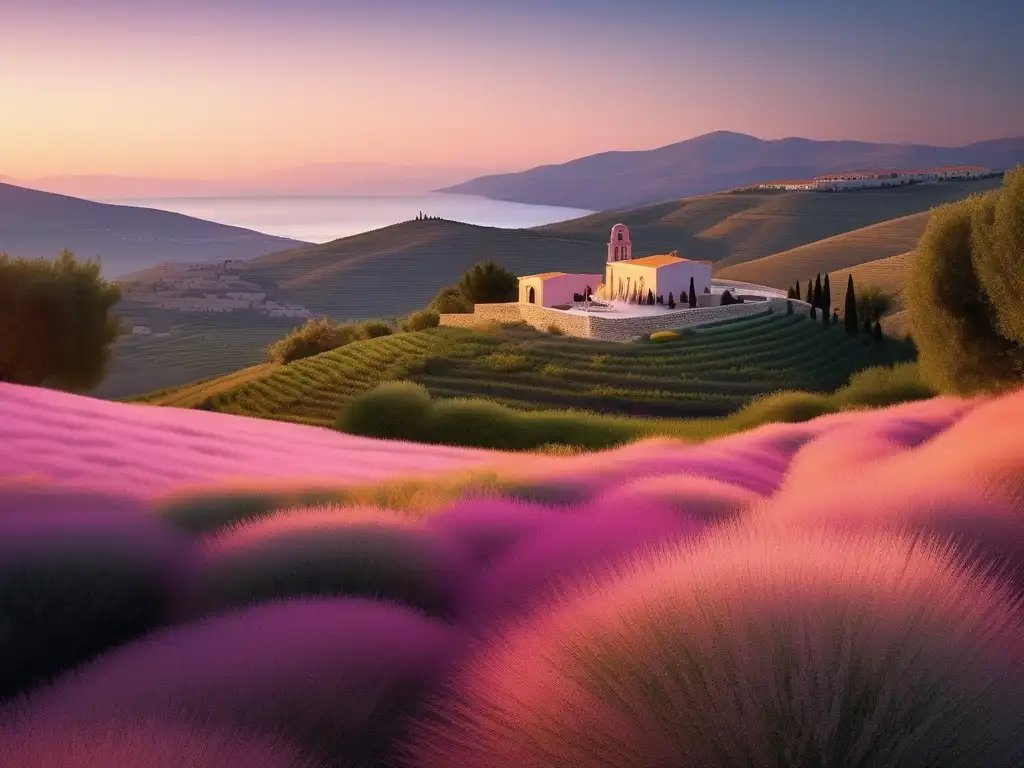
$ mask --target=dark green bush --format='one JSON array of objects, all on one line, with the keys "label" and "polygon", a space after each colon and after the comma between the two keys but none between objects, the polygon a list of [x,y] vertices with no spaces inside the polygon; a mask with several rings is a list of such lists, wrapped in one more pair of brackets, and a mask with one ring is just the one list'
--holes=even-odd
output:
[{"label": "dark green bush", "polygon": [[294,329],[286,336],[271,344],[267,351],[269,361],[285,364],[343,346],[359,338],[356,328],[350,325],[339,325],[325,316],[320,318],[308,320],[305,324]]},{"label": "dark green bush", "polygon": [[411,313],[402,324],[402,330],[409,332],[415,332],[439,326],[439,313],[428,310],[423,310],[417,312]]},{"label": "dark green bush", "polygon": [[390,381],[360,394],[347,403],[338,417],[334,427],[346,433],[370,437],[409,440],[429,440],[429,435],[424,434],[424,428],[432,409],[432,401],[426,388],[421,385],[405,381]]},{"label": "dark green bush", "polygon": [[454,399],[435,402],[426,421],[425,432],[428,440],[435,443],[489,448],[509,446],[522,447],[522,441],[517,439],[521,432],[518,413],[486,400],[473,400]]},{"label": "dark green bush", "polygon": [[473,312],[473,303],[463,295],[457,287],[450,286],[441,289],[428,307],[428,310],[440,314],[467,314]]}]

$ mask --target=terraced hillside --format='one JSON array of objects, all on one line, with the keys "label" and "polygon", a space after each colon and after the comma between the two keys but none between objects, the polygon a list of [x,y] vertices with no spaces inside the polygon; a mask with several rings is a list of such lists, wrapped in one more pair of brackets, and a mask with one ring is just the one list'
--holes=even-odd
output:
[{"label": "terraced hillside", "polygon": [[[759,394],[790,388],[824,392],[841,387],[852,373],[867,366],[912,359],[913,351],[904,343],[888,340],[879,346],[861,337],[851,339],[838,328],[826,329],[800,315],[788,316],[765,313],[682,332],[681,340],[661,345],[604,343],[547,335],[525,327],[507,327],[490,332],[446,327],[364,341],[271,370],[250,369],[241,385],[227,379],[205,385],[211,396],[198,407],[230,413],[319,425],[330,425],[343,405],[353,396],[389,379],[406,378],[424,384],[434,397],[480,397],[522,409],[576,409],[654,417],[693,417],[727,415]],[[155,404],[182,404],[191,396],[179,390],[146,399]]]},{"label": "terraced hillside", "polygon": [[[553,270],[595,272],[604,261],[604,244],[612,223],[622,220],[632,228],[636,257],[673,250],[687,256],[718,260],[717,277],[782,287],[822,272],[837,272],[904,254],[913,248],[926,223],[929,207],[995,187],[997,179],[834,194],[799,192],[722,193],[601,214],[530,230],[504,230],[436,220],[409,222],[328,243],[268,254],[253,261],[244,276],[277,301],[297,303],[338,320],[399,316],[425,305],[442,286],[453,284],[465,269],[490,258],[519,274]],[[195,321],[195,314],[178,313],[175,322],[184,332],[198,331],[174,344],[148,337],[118,344],[110,378],[95,394],[107,397],[123,397],[209,377],[263,361],[265,345],[286,333],[293,323],[277,322],[276,331],[244,330],[252,314],[238,315],[239,331],[205,329],[206,320]],[[896,261],[887,267],[898,273]]]},{"label": "terraced hillside", "polygon": [[[936,183],[838,194],[806,192],[762,191],[722,193],[661,203],[623,211],[604,212],[569,221],[534,228],[537,233],[604,243],[611,226],[620,221],[630,227],[633,240],[637,243],[637,254],[675,249],[687,257],[717,261],[721,268],[750,261],[893,219],[926,212],[934,206],[998,187],[1002,181],[996,178],[973,181]],[[897,246],[886,256],[901,252],[908,248]]]}]

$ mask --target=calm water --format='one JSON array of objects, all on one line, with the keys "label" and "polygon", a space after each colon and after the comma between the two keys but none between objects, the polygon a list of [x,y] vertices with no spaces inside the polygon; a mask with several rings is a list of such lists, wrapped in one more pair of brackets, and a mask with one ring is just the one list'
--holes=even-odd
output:
[{"label": "calm water", "polygon": [[353,235],[415,218],[418,212],[466,223],[504,228],[532,227],[588,215],[590,210],[499,201],[475,196],[434,193],[419,196],[395,197],[293,197],[271,198],[166,198],[119,200],[119,204],[160,209],[221,223],[247,228],[269,234],[318,243]]}]

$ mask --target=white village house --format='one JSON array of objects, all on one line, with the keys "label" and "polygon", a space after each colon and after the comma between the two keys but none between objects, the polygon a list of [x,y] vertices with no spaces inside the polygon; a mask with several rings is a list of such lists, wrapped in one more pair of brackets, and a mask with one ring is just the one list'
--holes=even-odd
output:
[{"label": "white village house", "polygon": [[519,303],[555,307],[571,304],[577,295],[587,296],[594,295],[600,299],[626,301],[637,298],[645,299],[650,295],[667,297],[671,293],[676,301],[688,295],[691,278],[698,296],[710,291],[712,267],[711,262],[686,259],[675,254],[655,255],[634,259],[632,253],[632,244],[628,228],[621,223],[612,226],[604,275],[551,272],[519,277]]}]

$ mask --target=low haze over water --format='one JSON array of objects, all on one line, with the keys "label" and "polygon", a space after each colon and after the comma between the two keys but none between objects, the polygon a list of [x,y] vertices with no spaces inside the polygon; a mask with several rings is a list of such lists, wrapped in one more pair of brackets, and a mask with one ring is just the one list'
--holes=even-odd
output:
[{"label": "low haze over water", "polygon": [[290,197],[268,198],[168,198],[107,201],[119,204],[160,209],[220,223],[242,227],[273,235],[320,243],[357,234],[415,218],[421,210],[424,214],[472,224],[505,228],[526,228],[584,216],[593,211],[581,209],[500,201],[474,196],[437,193],[417,196],[389,197]]}]

